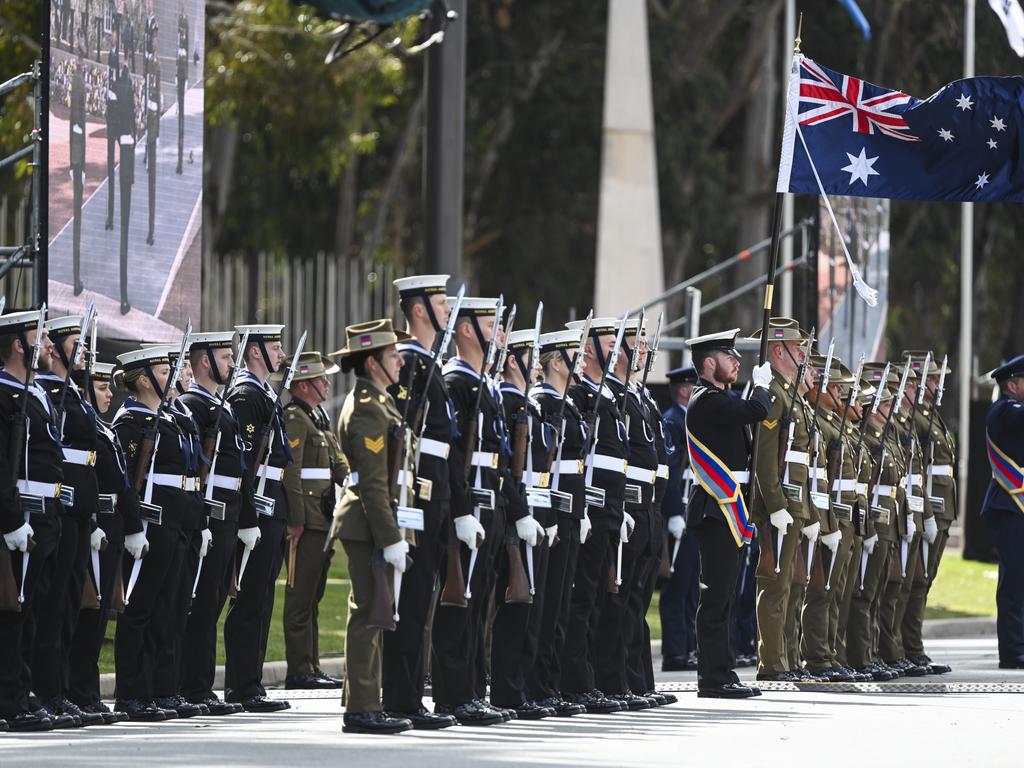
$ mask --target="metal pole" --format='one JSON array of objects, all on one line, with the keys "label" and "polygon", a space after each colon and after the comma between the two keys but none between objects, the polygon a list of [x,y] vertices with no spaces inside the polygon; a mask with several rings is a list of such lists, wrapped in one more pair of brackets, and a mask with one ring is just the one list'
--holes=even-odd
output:
[{"label": "metal pole", "polygon": [[[967,488],[969,459],[970,413],[973,362],[972,349],[973,323],[973,207],[971,203],[962,203],[960,287],[960,339],[958,360],[959,378],[959,430],[958,451],[959,455],[958,484],[959,514],[961,521],[966,513]],[[973,77],[975,70],[975,0],[965,0],[964,78]]]},{"label": "metal pole", "polygon": [[[459,16],[447,27],[444,43],[428,48],[425,72],[427,95],[425,145],[424,199],[426,217],[424,271],[450,274],[455,286],[462,280],[465,63],[467,11],[467,0],[449,0],[448,7]],[[431,16],[431,34],[440,30],[446,20],[436,13]]]},{"label": "metal pole", "polygon": [[[783,114],[785,111],[792,58],[788,43],[796,38],[796,17],[795,0],[786,0],[784,24],[784,44],[780,46],[782,53],[782,63],[781,92]],[[791,270],[785,269],[782,275],[780,289],[780,314],[786,317],[793,317],[793,276]],[[790,192],[783,195],[782,229],[787,231],[793,228],[794,220],[794,197]],[[787,237],[781,244],[781,266],[786,267],[793,261],[793,240]]]},{"label": "metal pole", "polygon": [[41,42],[42,49],[40,58],[35,64],[37,80],[35,88],[35,140],[36,150],[33,154],[33,209],[31,239],[30,243],[34,253],[33,286],[33,305],[40,306],[48,301],[48,135],[50,44],[49,25],[49,3],[41,3],[40,13],[43,20]]}]

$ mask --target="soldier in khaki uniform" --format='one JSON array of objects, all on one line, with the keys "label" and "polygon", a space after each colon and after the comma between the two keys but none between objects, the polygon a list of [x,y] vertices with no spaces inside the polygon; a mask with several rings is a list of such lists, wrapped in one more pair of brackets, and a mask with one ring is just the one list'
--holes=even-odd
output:
[{"label": "soldier in khaki uniform", "polygon": [[410,338],[405,332],[394,332],[390,318],[346,327],[347,345],[332,355],[340,358],[342,371],[356,373],[356,384],[345,400],[339,422],[339,438],[350,469],[349,483],[337,509],[338,535],[347,556],[352,589],[349,598],[345,652],[344,698],[345,708],[343,731],[361,733],[396,733],[413,728],[409,719],[390,717],[381,711],[382,645],[381,629],[368,625],[373,593],[371,558],[383,554],[384,561],[404,573],[409,546],[398,527],[388,465],[391,441],[403,421],[387,388],[397,383],[403,360],[394,345]]},{"label": "soldier in khaki uniform", "polygon": [[[288,499],[287,537],[289,541],[288,573],[283,617],[287,664],[286,689],[319,689],[340,687],[341,681],[327,676],[319,669],[318,624],[318,606],[324,591],[332,550],[325,553],[325,546],[335,506],[335,484],[343,483],[347,474],[347,466],[322,404],[329,394],[328,377],[339,371],[339,367],[318,352],[303,352],[290,388],[292,399],[285,408],[285,425],[294,462],[285,467],[282,480]],[[284,369],[290,368],[291,361],[286,359]]]},{"label": "soldier in khaki uniform", "polygon": [[[760,424],[760,441],[755,470],[755,489],[751,516],[757,524],[762,550],[775,554],[778,573],[759,573],[757,580],[758,664],[757,679],[792,682],[801,678],[791,673],[785,631],[798,545],[803,542],[802,531],[805,525],[811,526],[812,514],[807,492],[808,470],[808,431],[801,399],[794,391],[800,366],[806,354],[807,334],[791,318],[772,318],[769,325],[768,359],[774,375],[769,391],[775,396],[767,417]],[[798,398],[790,416],[790,407],[794,397]],[[752,338],[760,339],[760,329]]]}]

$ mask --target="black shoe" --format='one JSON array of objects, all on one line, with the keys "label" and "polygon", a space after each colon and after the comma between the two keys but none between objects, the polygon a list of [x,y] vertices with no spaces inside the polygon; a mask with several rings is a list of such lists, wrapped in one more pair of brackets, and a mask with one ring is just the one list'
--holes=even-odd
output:
[{"label": "black shoe", "polygon": [[286,678],[285,683],[285,689],[291,690],[295,689],[304,690],[311,690],[334,689],[340,687],[333,681],[319,676],[315,674],[304,675]]},{"label": "black shoe", "polygon": [[665,657],[662,659],[661,671],[665,672],[684,671],[688,670],[687,661],[687,657],[675,656]]},{"label": "black shoe", "polygon": [[627,708],[624,703],[606,696],[600,691],[596,689],[569,700],[583,705],[588,713],[607,714],[615,712],[625,711]]},{"label": "black shoe", "polygon": [[538,701],[537,703],[542,706],[554,710],[556,716],[563,717],[569,717],[586,713],[586,708],[579,704],[572,703],[561,698],[552,696]]},{"label": "black shoe", "polygon": [[182,166],[179,161],[179,163],[176,167],[175,173],[180,176],[183,172],[182,170]]},{"label": "black shoe", "polygon": [[84,727],[107,724],[103,714],[86,711],[64,698],[65,699],[53,700],[46,705],[48,710],[52,709],[62,714],[71,716]]},{"label": "black shoe", "polygon": [[678,699],[674,694],[666,692],[658,692],[647,692],[642,695],[649,697],[657,697],[661,702],[660,706],[663,706],[677,703]]},{"label": "black shoe", "polygon": [[146,240],[146,244],[149,245],[153,245],[154,243],[154,239],[152,235],[151,234],[147,236]]},{"label": "black shoe", "polygon": [[161,722],[168,719],[164,710],[158,708],[151,702],[134,699],[135,700],[122,700],[115,702],[115,710],[121,711],[127,714],[129,720],[139,722]]},{"label": "black shoe", "polygon": [[868,665],[863,667],[855,668],[855,672],[860,675],[869,677],[870,681],[883,682],[893,679],[889,672],[872,665]]},{"label": "black shoe", "polygon": [[652,705],[650,701],[642,697],[636,695],[628,691],[623,694],[610,694],[609,698],[619,702],[624,705],[630,711],[637,711],[651,708]]},{"label": "black shoe", "polygon": [[7,717],[6,722],[9,730],[15,732],[35,732],[52,730],[53,726],[52,721],[44,710],[39,709],[32,711],[25,711],[13,717]]},{"label": "black shoe", "polygon": [[527,702],[515,708],[517,719],[528,720],[538,720],[555,716],[555,709],[542,706],[534,702]]},{"label": "black shoe", "polygon": [[199,705],[205,708],[210,716],[224,716],[241,713],[245,711],[241,704],[224,702],[214,695],[188,700],[193,704]]},{"label": "black shoe", "polygon": [[914,664],[925,667],[929,670],[929,674],[946,674],[952,671],[949,665],[935,663],[926,655],[908,657],[909,661]]},{"label": "black shoe", "polygon": [[413,728],[413,724],[408,719],[391,717],[382,712],[352,713],[346,712],[343,717],[343,732],[348,733],[379,734],[396,734]]},{"label": "black shoe", "polygon": [[755,697],[761,695],[760,689],[755,686],[748,686],[741,683],[730,682],[719,686],[699,687],[697,694],[698,698],[723,698],[734,699]]},{"label": "black shoe", "polygon": [[271,699],[265,696],[256,695],[242,700],[238,702],[246,712],[257,713],[271,713],[290,709],[290,703],[286,701]]},{"label": "black shoe", "polygon": [[126,721],[128,718],[124,712],[111,711],[106,705],[98,701],[93,702],[88,702],[78,705],[83,712],[98,714],[103,718],[104,724],[110,725],[119,722]]},{"label": "black shoe", "polygon": [[0,719],[0,732],[5,732],[9,730],[9,726],[6,720],[2,719]]},{"label": "black shoe", "polygon": [[928,674],[928,668],[915,664],[904,658],[905,659],[898,659],[895,663],[900,672],[905,675],[911,677],[920,677]]},{"label": "black shoe", "polygon": [[105,231],[110,231],[114,229],[113,225],[112,220],[108,219],[105,223],[104,227]]},{"label": "black shoe", "polygon": [[84,290],[84,286],[80,281],[74,285],[73,293],[76,296],[80,295]]},{"label": "black shoe", "polygon": [[743,668],[756,666],[757,662],[757,658],[756,655],[741,655],[736,657],[735,668]]},{"label": "black shoe", "polygon": [[1001,669],[1024,669],[1024,659],[1016,659],[1000,660],[998,666]]},{"label": "black shoe", "polygon": [[179,718],[185,719],[197,716],[202,714],[202,710],[199,705],[186,702],[183,698],[174,696],[169,696],[155,698],[153,703],[158,708],[163,710],[175,712]]},{"label": "black shoe", "polygon": [[438,730],[457,725],[457,719],[451,715],[434,713],[421,706],[418,710],[411,712],[398,712],[390,711],[386,713],[390,718],[408,720],[416,730]]},{"label": "black shoe", "polygon": [[790,672],[786,671],[787,672],[775,673],[759,673],[755,676],[757,681],[784,682],[791,682],[789,683],[801,682],[801,680]]},{"label": "black shoe", "polygon": [[669,703],[666,696],[655,691],[648,691],[638,695],[653,702],[654,706],[663,706]]},{"label": "black shoe", "polygon": [[131,309],[130,303],[122,301],[120,307],[120,311],[122,315],[128,314]]},{"label": "black shoe", "polygon": [[318,669],[315,673],[315,676],[332,684],[336,688],[340,689],[343,688],[344,681],[342,677],[336,677],[329,675]]},{"label": "black shoe", "polygon": [[452,707],[440,704],[435,704],[435,714],[453,716],[460,725],[471,726],[488,726],[505,722],[501,713],[488,707],[482,708],[472,702]]},{"label": "black shoe", "polygon": [[825,678],[804,668],[799,667],[794,670],[790,670],[790,674],[797,678],[796,682],[809,683],[818,683],[827,682],[829,681]]},{"label": "black shoe", "polygon": [[48,716],[52,723],[53,729],[74,728],[78,728],[82,727],[82,720],[71,714],[67,714],[62,711],[59,704],[59,700],[52,700],[50,703],[44,704],[40,710]]}]

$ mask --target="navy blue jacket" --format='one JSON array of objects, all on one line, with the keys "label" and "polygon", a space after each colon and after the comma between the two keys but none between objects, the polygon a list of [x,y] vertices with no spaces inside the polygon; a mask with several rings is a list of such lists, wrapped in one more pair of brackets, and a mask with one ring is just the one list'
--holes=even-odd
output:
[{"label": "navy blue jacket", "polygon": [[[1024,466],[1024,404],[1004,395],[993,404],[987,416],[987,433],[992,442],[1019,466]],[[998,483],[993,478],[989,484],[982,508],[982,513],[996,510],[1010,512],[1020,512],[1020,509]]]}]

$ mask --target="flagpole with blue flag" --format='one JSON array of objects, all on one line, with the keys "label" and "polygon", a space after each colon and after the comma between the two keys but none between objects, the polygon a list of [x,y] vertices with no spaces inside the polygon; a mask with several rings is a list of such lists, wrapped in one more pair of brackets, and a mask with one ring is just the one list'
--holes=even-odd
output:
[{"label": "flagpole with blue flag", "polygon": [[[960,289],[959,398],[958,482],[957,493],[959,519],[964,519],[966,512],[967,489],[969,458],[970,408],[973,361],[972,347],[973,331],[973,204],[965,201],[962,206]],[[975,10],[976,0],[965,0],[964,79],[971,78],[975,76]]]}]

